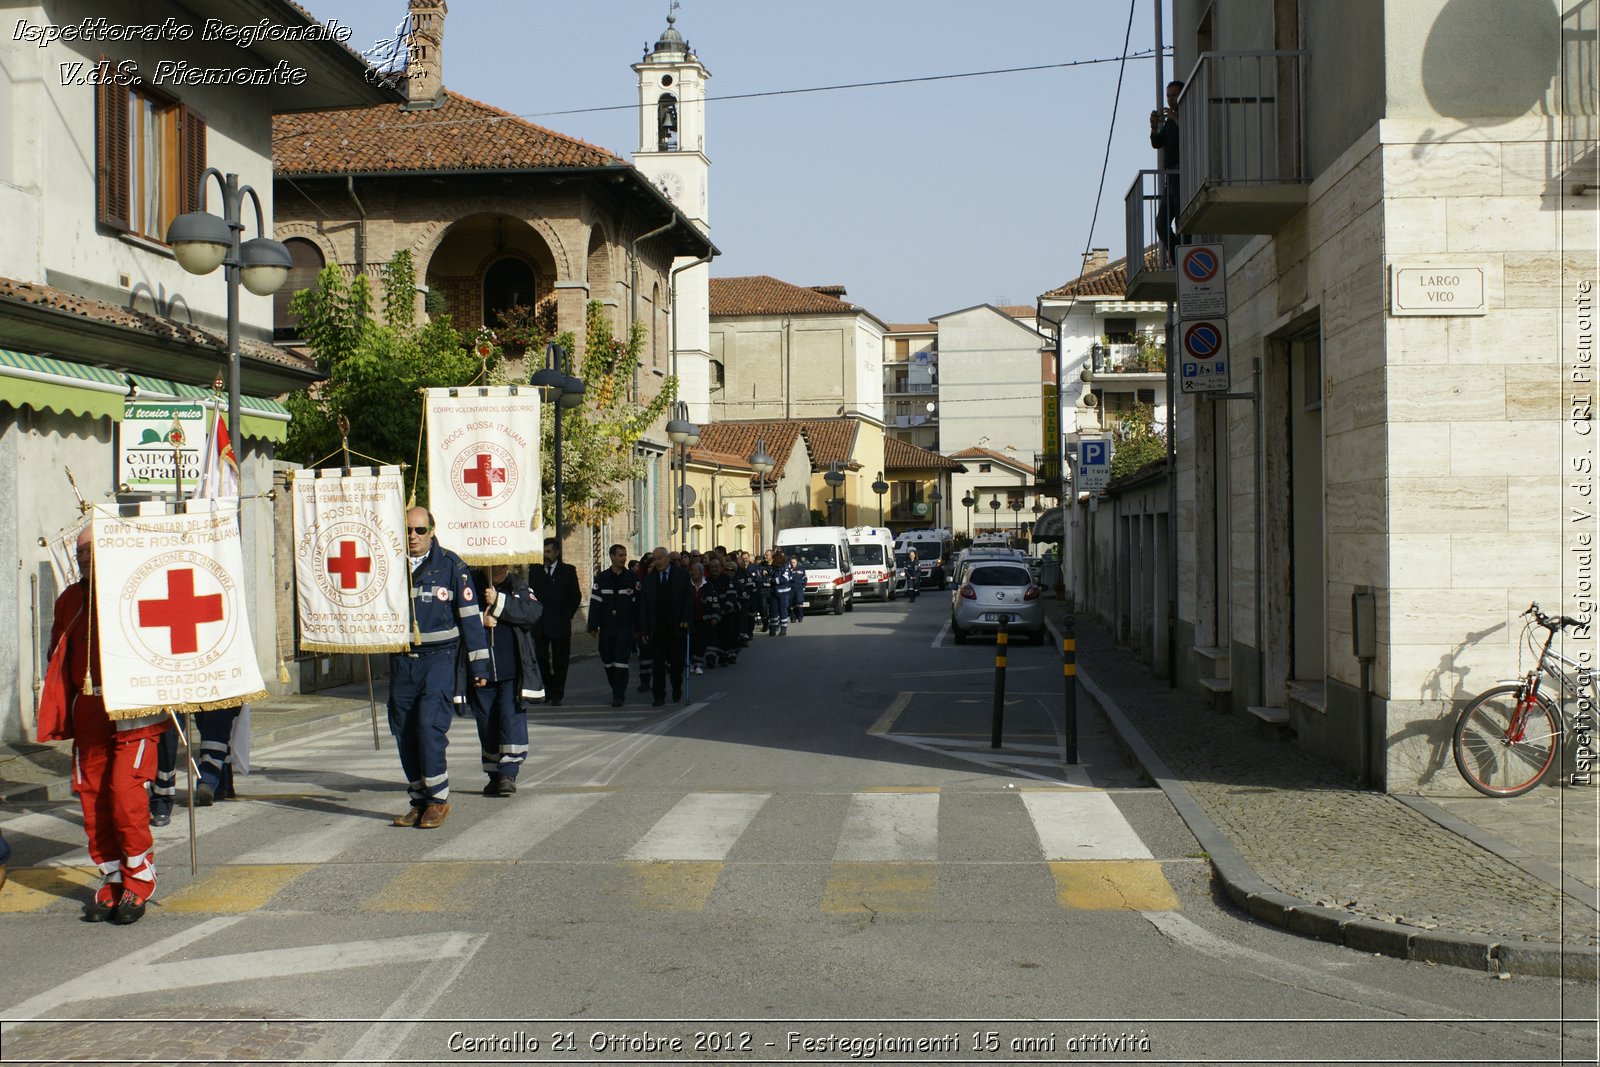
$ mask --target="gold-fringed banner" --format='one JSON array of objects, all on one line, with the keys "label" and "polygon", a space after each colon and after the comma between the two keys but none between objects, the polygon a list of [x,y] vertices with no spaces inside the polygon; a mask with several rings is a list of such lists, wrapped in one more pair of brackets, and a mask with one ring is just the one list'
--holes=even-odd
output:
[{"label": "gold-fringed banner", "polygon": [[534,388],[510,386],[427,390],[426,413],[430,505],[439,542],[473,566],[534,562],[542,560],[540,400]]},{"label": "gold-fringed banner", "polygon": [[372,469],[296,471],[293,483],[296,595],[300,627],[300,649],[310,652],[372,653],[405,651],[410,645],[410,608],[402,475],[400,468],[386,466],[373,473]]},{"label": "gold-fringed banner", "polygon": [[175,711],[186,713],[230,707],[267,697],[256,658],[244,592],[237,500],[216,502],[215,510],[205,502],[190,502],[188,514],[123,517],[96,512],[93,519],[93,589],[99,621],[96,636],[106,714],[117,720]]}]

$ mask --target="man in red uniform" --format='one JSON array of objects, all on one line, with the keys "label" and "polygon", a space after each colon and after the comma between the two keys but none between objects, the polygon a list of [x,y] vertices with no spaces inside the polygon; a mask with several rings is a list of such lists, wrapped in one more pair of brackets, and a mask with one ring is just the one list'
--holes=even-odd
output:
[{"label": "man in red uniform", "polygon": [[101,694],[99,619],[91,596],[92,540],[90,527],[83,530],[76,545],[81,580],[63,591],[56,601],[50,644],[52,654],[43,689],[39,719],[39,740],[73,739],[73,784],[81,803],[88,840],[88,853],[102,873],[103,883],[85,909],[85,921],[130,924],[142,918],[156,884],[146,787],[156,771],[156,739],[169,723],[158,715],[112,721],[107,714]]}]

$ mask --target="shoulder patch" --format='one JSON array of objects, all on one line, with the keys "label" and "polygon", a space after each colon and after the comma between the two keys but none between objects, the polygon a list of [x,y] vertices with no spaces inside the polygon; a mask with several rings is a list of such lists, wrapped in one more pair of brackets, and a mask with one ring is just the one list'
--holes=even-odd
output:
[{"label": "shoulder patch", "polygon": [[474,592],[470,580],[464,584],[462,592],[462,599],[467,602],[473,601],[474,597]]}]

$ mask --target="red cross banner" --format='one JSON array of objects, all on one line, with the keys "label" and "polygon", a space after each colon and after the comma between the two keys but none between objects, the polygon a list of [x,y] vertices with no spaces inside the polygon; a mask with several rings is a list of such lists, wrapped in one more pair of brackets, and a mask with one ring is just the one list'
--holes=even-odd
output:
[{"label": "red cross banner", "polygon": [[409,588],[405,533],[403,475],[398,467],[382,467],[375,473],[369,468],[296,471],[293,483],[296,596],[301,633],[299,647],[310,652],[375,653],[405,651],[410,643]]},{"label": "red cross banner", "polygon": [[525,386],[428,389],[426,414],[429,467],[429,501],[439,542],[471,565],[536,562],[542,558],[540,435],[540,400],[536,389]]},{"label": "red cross banner", "polygon": [[93,637],[100,660],[104,702],[110,718],[121,719],[174,710],[187,713],[235,706],[267,697],[253,643],[242,582],[243,564],[235,501],[215,509],[192,502],[190,514],[123,517],[96,512],[91,525],[94,545],[92,587],[100,623]]}]

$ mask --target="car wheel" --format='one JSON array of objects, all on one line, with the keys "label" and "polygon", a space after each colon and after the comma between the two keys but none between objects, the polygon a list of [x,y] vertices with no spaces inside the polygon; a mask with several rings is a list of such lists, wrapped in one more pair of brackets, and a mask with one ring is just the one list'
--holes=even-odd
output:
[{"label": "car wheel", "polygon": [[1031,634],[1032,642],[1035,646],[1042,646],[1046,644],[1046,629],[1042,627]]},{"label": "car wheel", "polygon": [[843,614],[842,598],[842,594],[836,592],[833,597],[831,608],[833,614],[837,616]]},{"label": "car wheel", "polygon": [[844,602],[844,610],[847,612],[852,612],[855,604],[855,596],[852,594],[845,597]]},{"label": "car wheel", "polygon": [[968,640],[968,633],[955,624],[952,619],[951,629],[953,642],[958,645],[965,645]]}]

